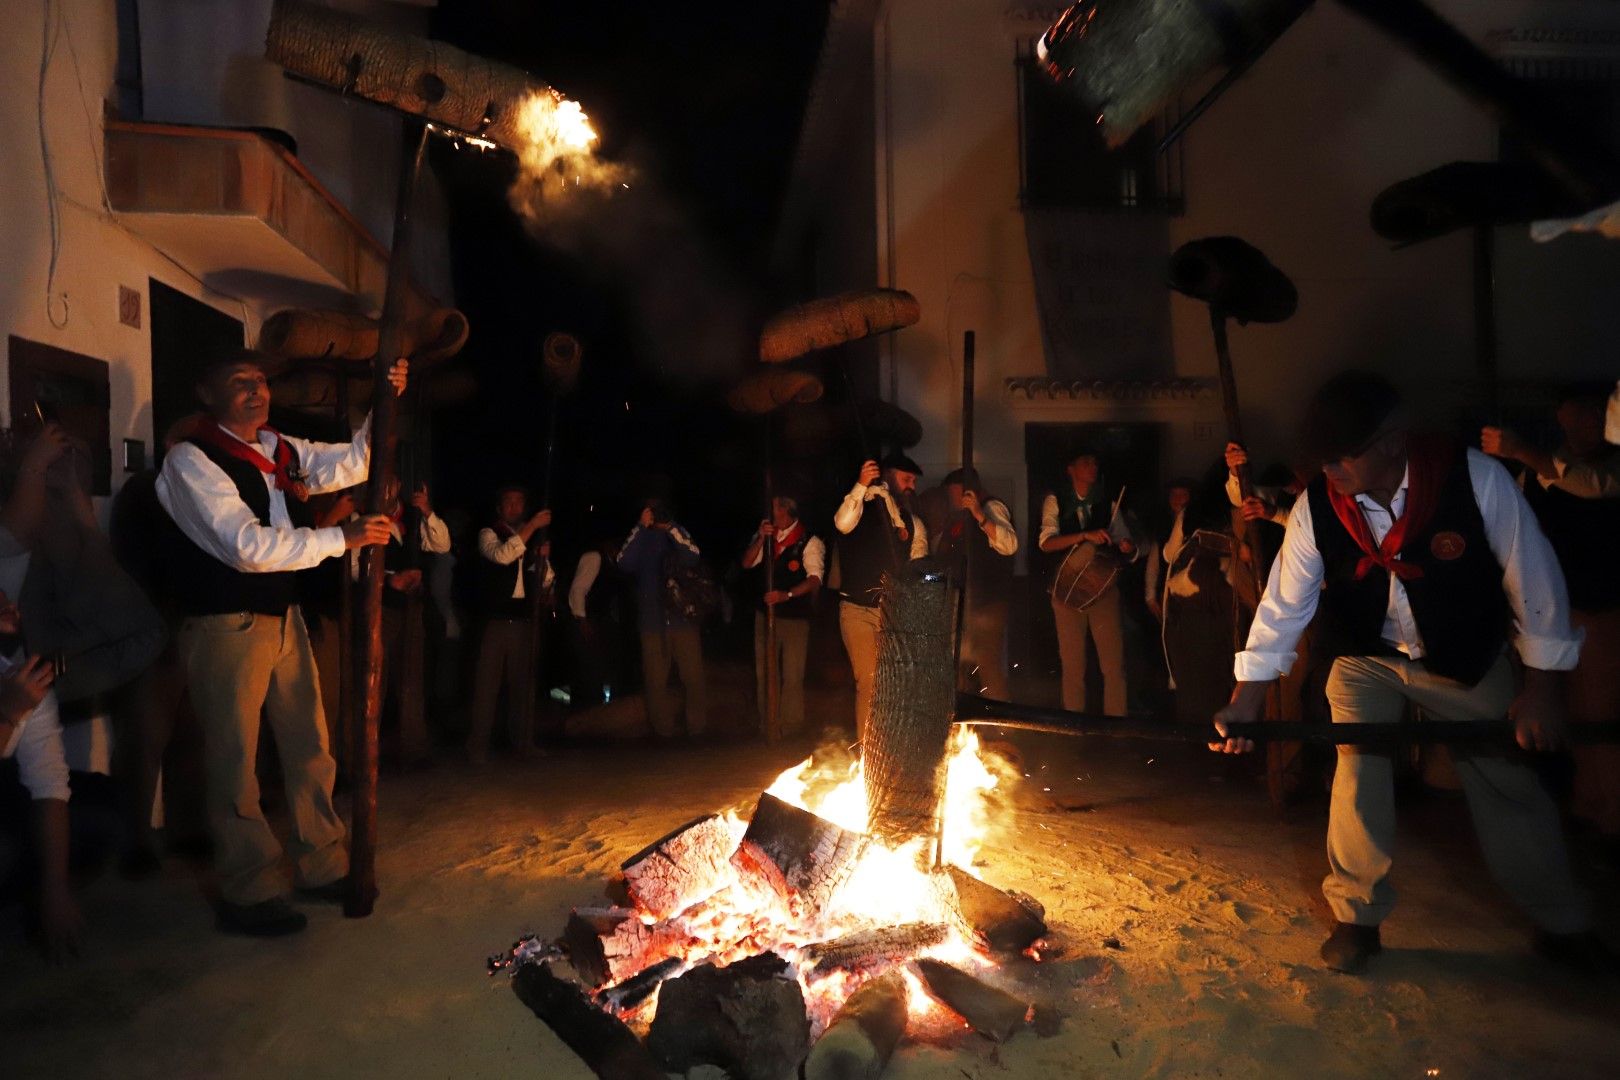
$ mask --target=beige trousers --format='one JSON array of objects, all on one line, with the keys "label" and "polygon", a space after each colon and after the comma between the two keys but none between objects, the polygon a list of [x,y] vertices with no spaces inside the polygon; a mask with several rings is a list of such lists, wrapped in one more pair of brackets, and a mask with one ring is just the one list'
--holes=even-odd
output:
[{"label": "beige trousers", "polygon": [[263,815],[255,769],[261,711],[270,724],[282,765],[293,836],[290,852],[299,886],[325,885],[347,874],[348,858],[343,842],[346,830],[331,804],[336,765],[329,752],[318,678],[307,632],[298,606],[291,607],[283,617],[236,613],[187,618],[180,626],[178,642],[194,709],[204,730],[208,812],[215,845],[215,863],[225,901],[249,905],[281,895],[286,889],[277,868],[282,850]]},{"label": "beige trousers", "polygon": [[809,619],[781,618],[776,619],[776,642],[778,657],[779,711],[777,732],[767,730],[766,704],[767,700],[766,663],[766,614],[757,611],[754,630],[757,703],[762,731],[770,738],[795,735],[804,727],[804,677],[810,629]]},{"label": "beige trousers", "polygon": [[649,722],[655,734],[668,739],[676,735],[677,704],[674,691],[669,682],[672,667],[678,671],[685,697],[686,732],[689,737],[701,736],[706,730],[707,711],[706,682],[699,629],[685,625],[679,628],[667,628],[661,633],[641,635],[643,669]]},{"label": "beige trousers", "polygon": [[1083,612],[1053,599],[1052,604],[1060,654],[1063,708],[1081,712],[1085,707],[1085,683],[1088,664],[1086,641],[1088,630],[1096,646],[1103,682],[1104,714],[1123,717],[1127,710],[1127,691],[1120,593],[1116,583]]},{"label": "beige trousers", "polygon": [[858,740],[864,742],[864,733],[871,714],[881,617],[879,609],[842,601],[839,608],[840,633],[853,671],[855,683],[855,715]]},{"label": "beige trousers", "polygon": [[[1570,934],[1590,927],[1589,902],[1571,876],[1556,807],[1534,772],[1502,751],[1469,752],[1460,747],[1453,750],[1485,861],[1498,882],[1544,931]],[[1376,926],[1389,914],[1396,896],[1388,881],[1395,837],[1393,763],[1390,755],[1340,747],[1332,791],[1327,843],[1330,870],[1322,890],[1338,921]],[[1514,695],[1514,675],[1505,655],[1475,688],[1428,673],[1422,663],[1401,658],[1341,657],[1333,663],[1326,691],[1334,723],[1396,723],[1402,720],[1408,701],[1422,707],[1432,721],[1502,719]]]}]

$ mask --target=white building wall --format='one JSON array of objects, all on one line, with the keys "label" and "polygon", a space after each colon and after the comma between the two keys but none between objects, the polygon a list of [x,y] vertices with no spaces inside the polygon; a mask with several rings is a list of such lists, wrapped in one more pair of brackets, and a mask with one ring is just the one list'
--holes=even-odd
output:
[{"label": "white building wall", "polygon": [[[1388,184],[1453,160],[1493,158],[1497,133],[1484,116],[1417,61],[1335,4],[1319,4],[1306,14],[1191,130],[1185,141],[1187,214],[1172,221],[1171,244],[1213,234],[1239,234],[1267,252],[1300,286],[1300,312],[1286,325],[1234,328],[1232,339],[1249,438],[1262,459],[1284,454],[1293,412],[1320,377],[1348,364],[1379,368],[1412,385],[1471,377],[1473,361],[1471,254],[1466,234],[1393,252],[1367,225],[1370,202]],[[916,457],[934,476],[958,454],[961,331],[977,330],[976,456],[990,483],[1025,506],[1022,425],[1027,420],[1105,420],[1108,411],[1053,403],[1035,413],[1007,405],[1002,380],[1046,371],[1018,194],[1015,42],[1039,31],[1062,6],[1004,0],[890,0],[880,18],[877,53],[879,240],[885,281],[915,292],[922,305],[922,324],[893,336],[887,347],[899,403],[919,416],[927,431]],[[1581,237],[1533,247],[1520,229],[1498,231],[1501,368],[1505,378],[1561,378],[1620,374],[1620,322],[1609,313],[1620,292],[1620,247]],[[1439,0],[1437,6],[1477,40],[1501,26],[1620,26],[1620,9],[1601,0]],[[1215,369],[1206,308],[1177,297],[1172,307],[1174,370],[1180,376],[1213,376]],[[1220,425],[1173,420],[1164,469],[1194,472],[1219,452]]]},{"label": "white building wall", "polygon": [[[251,299],[212,292],[147,243],[119,226],[106,211],[102,185],[103,102],[113,99],[117,36],[114,5],[103,0],[53,0],[49,3],[8,3],[6,33],[0,36],[0,201],[0,250],[6,254],[6,273],[0,275],[0,341],[13,334],[109,362],[114,488],[122,482],[119,441],[134,437],[152,447],[148,278],[153,278],[245,322],[250,341],[269,311]],[[314,88],[290,83],[262,55],[269,0],[206,4],[192,0],[146,0],[140,10],[147,119],[188,123],[281,126],[298,137],[301,160],[385,244],[390,231],[399,128],[397,116]],[[425,170],[416,256],[419,280],[439,297],[450,298],[444,212],[430,173]],[[135,330],[118,322],[118,286],[134,288],[142,297],[142,326]],[[40,136],[41,114],[58,219],[56,273],[52,276],[51,208]],[[47,9],[60,29],[45,73],[43,97],[38,91]],[[0,373],[0,419],[9,424],[8,380]]]}]

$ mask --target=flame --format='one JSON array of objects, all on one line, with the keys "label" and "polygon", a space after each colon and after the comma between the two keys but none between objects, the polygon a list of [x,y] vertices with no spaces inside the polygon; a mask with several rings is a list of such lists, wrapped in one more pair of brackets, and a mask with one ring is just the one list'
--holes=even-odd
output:
[{"label": "flame", "polygon": [[[677,916],[689,943],[677,952],[689,967],[708,961],[724,966],[769,949],[795,964],[815,1034],[829,1024],[841,1006],[874,972],[840,970],[816,974],[803,951],[809,945],[863,929],[917,922],[943,924],[949,928],[944,941],[916,952],[970,969],[989,966],[954,921],[953,889],[947,877],[933,872],[934,838],[924,838],[895,848],[872,840],[849,877],[825,906],[811,916],[789,909],[774,896],[763,896],[739,881]],[[996,822],[997,793],[1013,766],[983,747],[971,730],[959,730],[948,747],[945,774],[943,853],[947,861],[967,869]],[[863,771],[859,760],[820,761],[811,758],[782,772],[768,788],[771,795],[816,814],[852,832],[867,833],[868,815]],[[948,1011],[931,997],[913,972],[902,966],[912,1018],[949,1023]],[[621,1015],[637,1023],[649,1020],[656,1007],[657,993]],[[746,827],[739,817],[727,819],[738,839]]]},{"label": "flame", "polygon": [[516,123],[522,142],[517,149],[521,169],[511,192],[514,205],[521,211],[534,216],[541,203],[558,200],[566,189],[627,187],[627,172],[622,167],[596,159],[594,151],[599,137],[580,104],[550,90],[530,95],[520,103]]}]

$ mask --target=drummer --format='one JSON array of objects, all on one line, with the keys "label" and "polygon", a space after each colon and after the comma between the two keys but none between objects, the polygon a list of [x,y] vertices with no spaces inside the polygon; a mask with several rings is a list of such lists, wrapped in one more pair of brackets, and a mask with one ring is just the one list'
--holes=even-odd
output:
[{"label": "drummer", "polygon": [[[1065,469],[1067,481],[1044,498],[1038,545],[1043,552],[1064,554],[1075,565],[1083,564],[1098,549],[1110,548],[1133,563],[1140,553],[1122,515],[1116,515],[1101,480],[1098,454],[1089,447],[1079,447],[1069,456]],[[1104,713],[1116,716],[1126,715],[1127,691],[1119,578],[1117,574],[1083,610],[1053,597],[1052,603],[1062,670],[1062,702],[1065,710],[1084,710],[1088,631],[1095,645],[1103,679]],[[1092,545],[1089,549],[1073,551],[1079,545]]]}]

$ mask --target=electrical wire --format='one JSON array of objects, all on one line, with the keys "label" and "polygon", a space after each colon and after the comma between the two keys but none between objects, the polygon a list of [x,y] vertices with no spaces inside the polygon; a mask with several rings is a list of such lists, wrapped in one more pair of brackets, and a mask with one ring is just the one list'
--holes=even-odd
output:
[{"label": "electrical wire", "polygon": [[41,57],[37,83],[37,100],[36,105],[37,127],[46,193],[50,252],[45,293],[46,317],[53,327],[61,329],[67,325],[68,313],[66,294],[62,298],[62,322],[57,322],[53,307],[54,283],[61,250],[61,223],[57,200],[57,194],[46,129],[45,96],[47,78],[60,29],[59,23],[53,28],[54,0],[44,0]]}]

